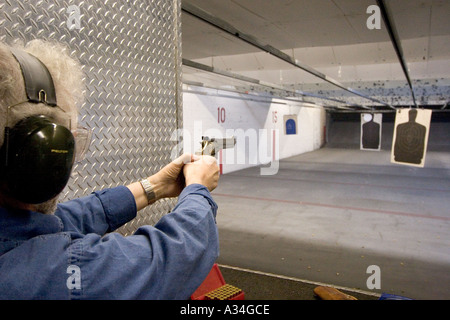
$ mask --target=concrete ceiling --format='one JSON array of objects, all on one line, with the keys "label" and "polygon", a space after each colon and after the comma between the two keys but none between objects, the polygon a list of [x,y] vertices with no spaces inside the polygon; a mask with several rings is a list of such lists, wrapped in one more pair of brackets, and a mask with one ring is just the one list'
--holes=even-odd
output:
[{"label": "concrete ceiling", "polygon": [[[370,5],[376,4],[376,0],[182,0],[183,4],[192,5],[224,21],[246,34],[285,53],[296,60],[352,87],[358,86],[365,95],[376,97],[394,106],[412,104],[411,96],[408,92],[407,82],[383,21],[380,29],[369,30],[366,23],[371,14],[366,11]],[[386,0],[401,42],[405,58],[419,103],[423,106],[444,105],[450,98],[450,4],[449,0]],[[183,58],[224,70],[286,87],[291,89],[324,94],[345,99],[351,103],[369,105],[373,102],[356,98],[295,67],[204,22],[183,11],[182,16],[182,34]],[[193,80],[195,71],[185,70],[186,78]]]}]

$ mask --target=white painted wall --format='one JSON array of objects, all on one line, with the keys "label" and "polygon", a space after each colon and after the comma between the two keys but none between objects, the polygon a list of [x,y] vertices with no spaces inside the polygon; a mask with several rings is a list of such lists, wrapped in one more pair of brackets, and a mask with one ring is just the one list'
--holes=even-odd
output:
[{"label": "white painted wall", "polygon": [[[229,137],[234,135],[237,139],[236,147],[231,150],[224,150],[221,156],[223,173],[235,171],[262,164],[268,164],[281,159],[307,152],[320,148],[324,141],[325,113],[324,109],[319,107],[312,107],[292,101],[229,92],[184,85],[183,102],[183,152],[194,152],[199,149],[202,136],[221,138]],[[297,135],[285,135],[284,115],[292,115],[297,122]]]}]

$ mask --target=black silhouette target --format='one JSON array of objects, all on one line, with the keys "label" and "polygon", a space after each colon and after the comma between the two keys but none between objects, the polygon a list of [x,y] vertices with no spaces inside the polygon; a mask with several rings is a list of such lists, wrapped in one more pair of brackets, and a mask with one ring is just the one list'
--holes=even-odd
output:
[{"label": "black silhouette target", "polygon": [[396,133],[394,147],[393,151],[394,161],[397,162],[412,164],[417,165],[422,165],[425,157],[426,144],[427,140],[428,127],[422,124],[417,122],[418,114],[418,110],[412,108],[408,113],[409,120],[396,126]]},{"label": "black silhouette target", "polygon": [[381,132],[382,114],[361,114],[361,139],[360,150],[380,150],[381,142]]}]

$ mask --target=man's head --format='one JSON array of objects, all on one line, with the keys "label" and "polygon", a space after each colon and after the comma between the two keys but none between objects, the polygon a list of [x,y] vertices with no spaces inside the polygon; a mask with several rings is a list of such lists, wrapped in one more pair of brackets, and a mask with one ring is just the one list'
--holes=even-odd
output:
[{"label": "man's head", "polygon": [[[67,181],[73,160],[71,155],[74,151],[74,139],[71,131],[77,127],[77,108],[83,100],[83,88],[81,67],[77,62],[70,58],[63,46],[57,44],[34,40],[24,47],[11,48],[0,43],[0,144],[2,148],[2,171],[0,179],[0,196],[4,203],[7,198],[10,205],[20,203],[38,205],[34,207],[46,208],[50,211],[47,201],[56,202],[55,198]],[[56,100],[56,106],[48,101],[46,95],[51,95],[51,90],[41,90],[38,101],[31,102],[30,88],[37,83],[36,78],[42,78],[44,82],[52,82]],[[65,173],[66,179],[56,179],[49,183],[50,178],[46,179],[47,171],[51,175],[62,167],[66,167]],[[39,182],[42,181],[42,188],[53,188],[53,191],[41,192]],[[34,195],[31,190],[36,190],[41,195]],[[36,185],[31,189],[28,185]],[[22,174],[21,167],[26,173]],[[55,141],[54,136],[59,137]],[[46,79],[44,73],[48,75]]]}]

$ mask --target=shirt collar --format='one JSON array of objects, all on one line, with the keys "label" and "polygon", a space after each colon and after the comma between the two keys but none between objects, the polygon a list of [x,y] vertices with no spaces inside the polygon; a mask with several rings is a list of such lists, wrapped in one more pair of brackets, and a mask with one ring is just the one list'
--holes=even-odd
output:
[{"label": "shirt collar", "polygon": [[48,215],[36,212],[25,210],[10,210],[0,207],[0,239],[7,240],[27,240],[37,236],[61,232],[63,229],[62,221],[55,215]]}]

